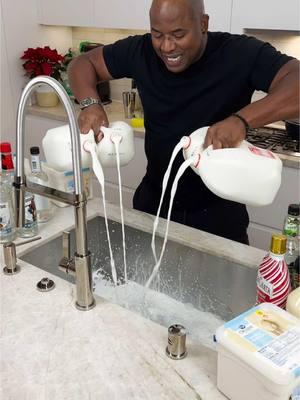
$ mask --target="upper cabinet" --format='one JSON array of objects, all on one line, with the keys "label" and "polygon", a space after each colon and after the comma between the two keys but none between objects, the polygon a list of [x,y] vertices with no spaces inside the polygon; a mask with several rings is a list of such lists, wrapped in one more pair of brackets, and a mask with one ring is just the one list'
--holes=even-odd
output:
[{"label": "upper cabinet", "polygon": [[[106,28],[129,29],[140,29],[149,30],[149,9],[153,0],[56,0],[37,0],[39,11],[39,23],[49,25],[57,25],[91,27]],[[300,10],[300,1],[298,0],[218,0],[205,0],[206,13],[210,16],[209,27],[210,31],[226,31],[234,33],[242,33],[244,29],[251,29],[300,30],[299,20]]]},{"label": "upper cabinet", "polygon": [[280,0],[233,0],[231,27],[231,33],[242,33],[244,29],[250,28],[251,29],[261,29],[284,30],[291,30],[300,31],[300,26],[299,20],[300,12],[300,0],[288,0],[284,1]]},{"label": "upper cabinet", "polygon": [[[125,29],[139,29],[150,30],[149,11],[152,0],[75,0],[37,0],[39,9],[39,23],[47,25],[55,25],[76,26],[106,28]],[[232,0],[205,0],[206,9],[206,13],[210,15],[209,30],[230,31],[230,20],[231,16]]]},{"label": "upper cabinet", "polygon": [[231,26],[231,20],[232,0],[205,0],[205,13],[209,15],[209,31],[217,31],[230,32]]},{"label": "upper cabinet", "polygon": [[152,1],[153,0],[108,0],[95,0],[94,6],[95,8],[93,26],[101,28],[130,29],[139,29],[148,30],[150,29],[149,16],[149,11]]},{"label": "upper cabinet", "polygon": [[92,26],[94,18],[94,0],[37,0],[38,4],[39,12],[39,23],[47,25],[81,26]]}]

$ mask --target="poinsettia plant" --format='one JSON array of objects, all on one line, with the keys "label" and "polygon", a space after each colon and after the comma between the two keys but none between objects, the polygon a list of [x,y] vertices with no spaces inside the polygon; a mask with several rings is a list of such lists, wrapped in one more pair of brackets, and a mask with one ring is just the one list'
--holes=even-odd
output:
[{"label": "poinsettia plant", "polygon": [[39,47],[35,48],[28,48],[21,57],[22,60],[26,60],[22,65],[26,72],[25,75],[31,79],[37,76],[44,75],[50,76],[60,81],[60,72],[63,68],[62,62],[64,61],[64,56],[58,54],[57,49],[52,49],[48,46],[42,47],[44,48]]}]

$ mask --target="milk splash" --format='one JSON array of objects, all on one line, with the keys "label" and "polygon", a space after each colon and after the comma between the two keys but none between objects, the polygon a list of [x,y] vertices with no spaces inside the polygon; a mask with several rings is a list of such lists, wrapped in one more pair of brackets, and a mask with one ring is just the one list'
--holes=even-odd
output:
[{"label": "milk splash", "polygon": [[156,251],[155,246],[155,235],[157,228],[159,220],[159,216],[162,203],[165,192],[169,178],[171,169],[175,158],[178,153],[187,143],[188,138],[183,137],[179,143],[176,146],[173,152],[166,172],[163,179],[163,188],[158,210],[154,223],[152,238],[152,242],[151,244],[156,263],[154,267],[151,275],[145,285],[148,288],[158,272],[164,253],[167,241],[169,229],[169,225],[173,204],[174,199],[176,192],[179,180],[187,168],[191,166],[192,164],[196,164],[199,158],[196,156],[191,157],[182,163],[182,164],[178,170],[173,183],[171,190],[170,200],[168,212],[167,217],[167,222],[165,234],[163,244],[160,255],[159,259],[157,259]]}]

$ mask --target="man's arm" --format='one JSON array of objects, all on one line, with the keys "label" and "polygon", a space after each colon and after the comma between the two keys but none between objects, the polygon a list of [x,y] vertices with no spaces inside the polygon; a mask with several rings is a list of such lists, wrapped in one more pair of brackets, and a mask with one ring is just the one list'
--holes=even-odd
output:
[{"label": "man's arm", "polygon": [[[103,47],[99,47],[77,57],[69,64],[68,71],[69,82],[73,93],[76,99],[80,101],[88,97],[99,99],[99,96],[96,87],[97,83],[101,81],[105,81],[113,79],[107,69],[103,56]],[[108,118],[102,106],[96,104],[88,107],[81,111],[78,120],[80,129],[82,133],[88,133],[89,129],[93,129],[96,136],[100,140],[99,131],[101,126],[108,126]]]},{"label": "man's arm", "polygon": [[[268,94],[262,99],[250,104],[237,112],[252,128],[257,128],[279,120],[299,117],[299,83],[299,70],[300,64],[298,60],[291,60],[281,67],[274,78],[270,86]],[[243,139],[245,139],[246,133],[245,125],[237,117],[229,116],[228,118],[211,126],[207,133],[204,145],[206,147],[213,143],[213,148],[219,148],[234,147],[238,146]]]}]

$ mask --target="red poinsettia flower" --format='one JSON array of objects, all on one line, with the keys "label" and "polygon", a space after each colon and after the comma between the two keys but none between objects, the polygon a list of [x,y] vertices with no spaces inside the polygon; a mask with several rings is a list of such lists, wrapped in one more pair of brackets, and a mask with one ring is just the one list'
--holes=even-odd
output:
[{"label": "red poinsettia flower", "polygon": [[63,67],[62,64],[64,57],[58,53],[56,49],[52,49],[48,46],[44,46],[46,47],[29,48],[25,51],[21,57],[22,60],[28,60],[23,63],[23,67],[26,72],[25,74],[31,78],[41,75],[47,75],[55,78],[56,79],[60,79],[60,71]]}]

